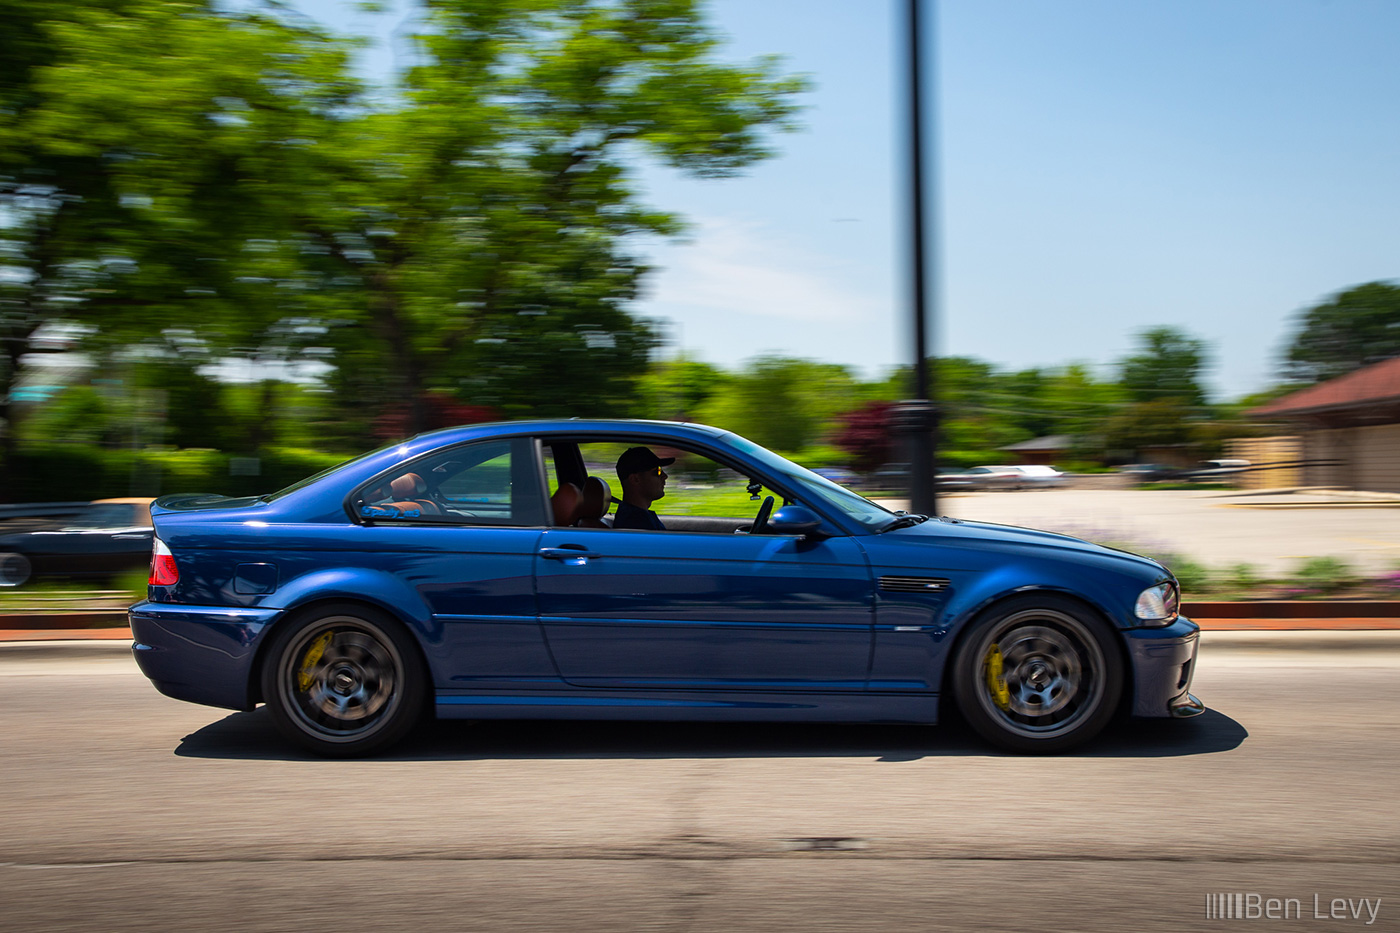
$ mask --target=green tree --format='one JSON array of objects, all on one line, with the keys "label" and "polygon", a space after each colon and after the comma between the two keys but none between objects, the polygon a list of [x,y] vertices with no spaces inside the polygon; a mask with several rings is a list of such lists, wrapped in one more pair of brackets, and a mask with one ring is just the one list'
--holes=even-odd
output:
[{"label": "green tree", "polygon": [[1123,360],[1120,365],[1120,382],[1130,398],[1138,403],[1173,400],[1187,406],[1203,406],[1206,402],[1205,393],[1199,381],[1206,361],[1206,347],[1204,342],[1174,328],[1160,327],[1138,333],[1140,352]]},{"label": "green tree", "polygon": [[838,426],[837,415],[852,409],[860,399],[859,383],[844,366],[798,359],[764,356],[752,361],[718,387],[699,411],[699,420],[728,428],[766,447],[793,453],[824,441]]},{"label": "green tree", "polygon": [[646,417],[667,420],[696,420],[696,415],[729,378],[727,374],[711,364],[683,357],[676,360],[654,363],[639,381],[640,414]]},{"label": "green tree", "polygon": [[1400,284],[1379,281],[1352,287],[1301,313],[1297,331],[1285,354],[1283,365],[1285,377],[1292,381],[1311,383],[1334,378],[1376,362],[1400,355]]},{"label": "green tree", "polygon": [[371,346],[392,397],[419,401],[429,389],[446,389],[509,414],[597,414],[628,405],[656,340],[650,326],[627,313],[647,270],[629,245],[639,236],[676,234],[680,219],[642,204],[629,168],[642,153],[689,174],[723,176],[767,156],[765,129],[788,126],[802,81],[780,76],[772,60],[739,67],[714,61],[717,41],[690,0],[442,0],[427,5],[418,65],[404,75],[399,106],[345,123],[342,149],[346,160],[303,223],[345,280],[347,301],[366,324],[355,366]]},{"label": "green tree", "polygon": [[[297,215],[300,193],[323,159],[321,142],[356,89],[344,76],[346,49],[321,35],[255,12],[220,11],[211,4],[186,0],[110,0],[101,4],[63,0],[0,0],[0,32],[7,36],[0,102],[0,330],[6,358],[0,377],[0,399],[7,399],[22,355],[37,330],[61,320],[89,324],[99,359],[141,343],[152,345],[130,359],[164,360],[162,331],[177,324],[198,329],[205,344],[257,345],[264,329],[305,303],[293,280],[303,263],[287,222]],[[6,432],[6,470],[13,468],[18,411],[0,400],[11,429]],[[172,367],[165,367],[177,383],[196,385]]]}]

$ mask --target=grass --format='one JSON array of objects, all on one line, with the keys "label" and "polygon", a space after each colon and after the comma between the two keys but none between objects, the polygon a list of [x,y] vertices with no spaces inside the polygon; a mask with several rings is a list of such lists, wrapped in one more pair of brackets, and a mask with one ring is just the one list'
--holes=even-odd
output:
[{"label": "grass", "polygon": [[766,489],[757,501],[751,499],[743,484],[727,484],[723,486],[710,486],[702,484],[688,484],[678,488],[668,485],[666,496],[652,507],[661,515],[720,517],[750,520],[756,515],[763,498],[770,494]]}]

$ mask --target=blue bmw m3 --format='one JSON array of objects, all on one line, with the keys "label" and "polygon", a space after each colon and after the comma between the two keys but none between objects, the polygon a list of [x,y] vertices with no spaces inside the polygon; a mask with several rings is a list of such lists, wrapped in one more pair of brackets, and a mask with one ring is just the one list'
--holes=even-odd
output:
[{"label": "blue bmw m3", "polygon": [[148,598],[130,609],[136,660],[158,690],[177,699],[243,711],[265,702],[278,727],[316,754],[365,755],[391,746],[424,717],[935,723],[948,703],[986,740],[1016,752],[1059,752],[1090,740],[1113,716],[1187,717],[1204,709],[1189,692],[1199,628],[1178,613],[1179,585],[1168,570],[1152,560],[1065,536],[1013,527],[894,512],[734,434],[702,425],[664,422],[560,420],[473,425],[419,435],[260,498],[168,495],[151,506],[155,531]]}]

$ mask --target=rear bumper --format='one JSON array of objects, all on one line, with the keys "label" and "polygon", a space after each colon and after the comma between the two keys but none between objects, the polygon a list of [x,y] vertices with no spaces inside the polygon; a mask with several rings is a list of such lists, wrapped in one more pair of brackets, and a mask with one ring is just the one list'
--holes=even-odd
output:
[{"label": "rear bumper", "polygon": [[1128,630],[1124,633],[1132,666],[1134,691],[1132,710],[1134,716],[1161,718],[1170,717],[1183,718],[1204,712],[1204,706],[1189,693],[1195,665],[1199,636],[1199,626],[1183,617],[1165,628]]},{"label": "rear bumper", "polygon": [[160,692],[177,699],[213,706],[241,710],[253,708],[250,684],[254,658],[262,630],[283,610],[177,605],[142,601],[127,611],[134,638],[133,651],[138,666]]}]

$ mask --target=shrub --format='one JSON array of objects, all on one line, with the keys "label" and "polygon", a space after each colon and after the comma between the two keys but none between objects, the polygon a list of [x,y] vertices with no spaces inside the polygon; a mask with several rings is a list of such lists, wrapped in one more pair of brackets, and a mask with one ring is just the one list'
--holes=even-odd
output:
[{"label": "shrub", "polygon": [[1332,557],[1315,557],[1304,560],[1292,576],[1292,580],[1301,588],[1314,590],[1324,593],[1333,592],[1357,581],[1358,577],[1353,568],[1345,561]]},{"label": "shrub", "polygon": [[1222,577],[1221,584],[1231,592],[1247,592],[1258,587],[1263,581],[1252,564],[1244,563],[1239,563],[1233,565],[1226,570]]},{"label": "shrub", "polygon": [[1184,598],[1192,595],[1210,592],[1214,589],[1215,582],[1211,573],[1206,566],[1188,558],[1170,555],[1163,555],[1160,560],[1176,577],[1181,586]]}]

